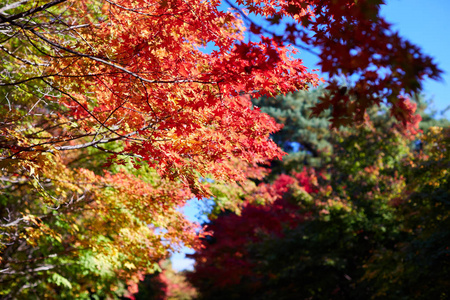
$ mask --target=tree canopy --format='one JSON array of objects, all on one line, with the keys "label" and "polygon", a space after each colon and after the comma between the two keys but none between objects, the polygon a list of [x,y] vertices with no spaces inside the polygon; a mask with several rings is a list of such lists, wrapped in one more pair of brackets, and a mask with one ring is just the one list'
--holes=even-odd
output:
[{"label": "tree canopy", "polygon": [[[337,126],[364,122],[367,109],[385,102],[401,126],[413,128],[419,121],[407,96],[420,90],[424,77],[439,78],[440,71],[434,63],[415,46],[395,34],[379,15],[380,1],[256,1],[229,3],[233,10],[222,11],[220,1],[166,0],[53,0],[25,1],[1,0],[0,11],[0,154],[0,270],[1,296],[7,299],[36,297],[63,298],[116,297],[125,293],[126,284],[136,282],[141,275],[159,269],[157,262],[167,256],[168,250],[182,244],[198,247],[197,226],[188,221],[177,209],[192,197],[209,197],[220,190],[227,189],[222,183],[257,187],[244,179],[252,177],[262,178],[261,166],[276,158],[281,159],[283,151],[268,137],[282,127],[269,116],[252,105],[251,98],[270,97],[317,86],[321,80],[294,56],[298,48],[318,48],[322,71],[329,74],[328,91],[313,110],[317,115],[331,107],[331,125]],[[249,19],[247,12],[265,17],[272,23],[282,22],[286,28],[283,35],[272,33]],[[335,75],[359,78],[353,86],[344,91],[335,80]],[[225,201],[224,207],[239,207],[241,202]],[[203,49],[212,44],[216,49],[209,53]],[[214,185],[204,179],[213,177]]]}]

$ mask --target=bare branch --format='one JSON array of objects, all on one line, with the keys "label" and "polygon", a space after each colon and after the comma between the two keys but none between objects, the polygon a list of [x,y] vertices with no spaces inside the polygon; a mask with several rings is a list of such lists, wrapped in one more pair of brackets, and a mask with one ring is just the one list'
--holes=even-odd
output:
[{"label": "bare branch", "polygon": [[0,13],[2,13],[6,11],[20,6],[30,1],[31,0],[24,0],[20,1],[7,5],[0,9]]},{"label": "bare branch", "polygon": [[[12,21],[21,18],[31,15],[37,12],[45,10],[51,7],[67,1],[68,0],[55,0],[46,4],[33,8],[21,13],[8,17],[4,17],[0,15],[0,17],[2,20],[1,22],[0,20],[0,24],[6,23],[8,22],[12,24]],[[16,24],[14,24],[14,25],[18,25]]]},{"label": "bare branch", "polygon": [[0,45],[0,49],[1,49],[8,54],[14,58],[23,62],[30,65],[37,66],[50,66],[50,64],[42,64],[34,63],[23,58],[21,58],[15,55],[6,48],[4,46]]}]

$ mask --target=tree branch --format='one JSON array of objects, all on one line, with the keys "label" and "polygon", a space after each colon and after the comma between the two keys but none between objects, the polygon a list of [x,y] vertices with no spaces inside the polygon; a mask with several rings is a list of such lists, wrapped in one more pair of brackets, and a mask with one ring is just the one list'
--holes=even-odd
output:
[{"label": "tree branch", "polygon": [[[67,1],[68,0],[55,0],[46,4],[33,8],[21,13],[8,17],[6,17],[0,16],[1,19],[0,24],[6,23],[8,22],[14,25],[18,25],[11,22],[13,21],[20,18],[22,18],[31,15],[37,12],[45,10],[51,7]],[[1,9],[4,11],[8,9],[15,8],[13,7],[9,7],[11,8],[6,8]],[[24,3],[29,2],[27,1],[21,1],[24,2],[19,5],[15,6],[16,7],[17,7]],[[16,3],[11,6],[18,4]]]},{"label": "tree branch", "polygon": [[20,6],[21,5],[26,3],[30,1],[31,0],[23,0],[21,1],[20,1],[7,5],[0,9],[0,14],[6,11]]}]

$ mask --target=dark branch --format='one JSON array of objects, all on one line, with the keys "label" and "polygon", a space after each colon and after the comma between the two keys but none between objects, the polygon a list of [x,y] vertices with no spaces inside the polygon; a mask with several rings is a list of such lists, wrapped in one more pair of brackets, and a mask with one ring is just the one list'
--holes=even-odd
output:
[{"label": "dark branch", "polygon": [[0,15],[0,19],[2,19],[2,21],[0,21],[0,24],[6,23],[10,23],[14,25],[18,25],[17,24],[13,24],[12,21],[22,18],[47,9],[51,7],[67,1],[68,0],[55,0],[46,4],[33,8],[21,13],[8,17],[4,17]]}]

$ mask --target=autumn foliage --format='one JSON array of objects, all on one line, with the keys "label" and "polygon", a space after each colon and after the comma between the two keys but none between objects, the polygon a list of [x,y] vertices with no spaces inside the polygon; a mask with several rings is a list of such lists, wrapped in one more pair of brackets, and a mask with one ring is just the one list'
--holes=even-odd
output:
[{"label": "autumn foliage", "polygon": [[[1,297],[24,298],[34,295],[50,298],[117,297],[125,292],[127,282],[136,281],[140,273],[151,273],[158,269],[157,262],[167,256],[168,250],[183,244],[197,248],[196,225],[186,220],[177,209],[192,197],[209,197],[221,187],[214,187],[203,178],[213,178],[216,186],[226,182],[237,184],[272,159],[281,159],[283,152],[268,136],[281,128],[273,119],[253,106],[250,97],[274,96],[315,86],[321,81],[295,57],[296,47],[317,47],[320,51],[322,71],[332,75],[359,76],[360,80],[345,93],[331,78],[329,86],[330,92],[315,109],[316,113],[333,106],[332,122],[335,126],[363,121],[366,109],[382,102],[391,106],[392,114],[405,125],[416,122],[405,96],[420,89],[420,82],[424,77],[437,78],[440,72],[430,59],[413,46],[390,31],[389,26],[378,14],[379,1],[270,1],[237,3],[235,10],[222,10],[218,1],[171,0],[167,1],[89,0],[2,1],[0,11],[0,95],[2,103],[0,107],[0,208],[0,267]],[[246,10],[275,22],[286,21],[285,35],[272,34],[249,19]],[[224,206],[240,208],[241,203],[229,201]],[[248,39],[248,26],[254,38]]]},{"label": "autumn foliage", "polygon": [[375,127],[367,127],[331,134],[329,138],[335,149],[328,162],[317,168],[325,171],[319,172],[312,170],[278,175],[273,182],[259,185],[260,189],[268,191],[274,201],[261,205],[253,204],[254,190],[245,197],[246,205],[239,214],[228,211],[211,218],[207,230],[211,236],[204,240],[204,247],[191,256],[195,259],[195,270],[189,274],[189,278],[199,292],[199,299],[425,299],[446,297],[450,270],[448,232],[450,209],[448,201],[449,194],[448,151],[448,127],[430,127],[420,138],[420,149],[412,145],[411,135],[390,124],[389,119],[379,113],[377,118],[384,120]]}]

